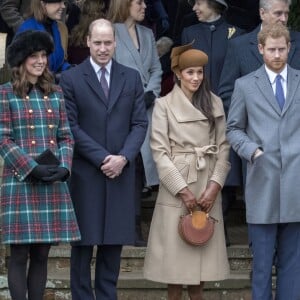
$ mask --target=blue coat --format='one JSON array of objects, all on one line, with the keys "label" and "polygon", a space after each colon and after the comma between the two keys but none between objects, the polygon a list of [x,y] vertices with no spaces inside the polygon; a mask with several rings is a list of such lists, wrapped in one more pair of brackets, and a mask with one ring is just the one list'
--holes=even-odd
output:
[{"label": "blue coat", "polygon": [[208,63],[205,67],[205,72],[210,83],[212,91],[217,94],[220,75],[222,70],[228,44],[231,39],[240,35],[244,31],[233,25],[228,24],[222,16],[221,18],[216,21],[212,22],[200,22],[197,24],[184,28],[182,35],[182,41],[181,41],[183,45],[194,41],[193,48],[203,51],[207,54],[209,59]]},{"label": "blue coat", "polygon": [[[135,202],[135,158],[140,150],[147,128],[147,119],[144,101],[143,97],[144,93],[140,77],[138,72],[113,61],[112,65],[110,83],[110,91],[108,105],[99,81],[89,59],[88,57],[83,63],[67,71],[62,73],[60,84],[63,88],[70,125],[75,139],[75,144],[72,173],[70,184],[70,190],[82,237],[80,245],[97,245],[134,244]],[[99,168],[105,157],[110,154],[123,155],[130,161],[125,167],[121,175],[114,179],[107,178]]]},{"label": "blue coat", "polygon": [[[51,30],[52,28],[52,35],[54,43],[54,51],[53,53],[49,55],[49,69],[55,73],[66,70],[70,67],[69,63],[65,61],[65,54],[62,45],[61,40],[61,36],[59,31],[58,26],[56,21],[54,21],[53,20]],[[30,19],[25,20],[18,29],[16,33],[17,34],[27,30],[33,30],[46,31],[45,26],[41,23],[37,21],[33,18],[28,18]]]}]

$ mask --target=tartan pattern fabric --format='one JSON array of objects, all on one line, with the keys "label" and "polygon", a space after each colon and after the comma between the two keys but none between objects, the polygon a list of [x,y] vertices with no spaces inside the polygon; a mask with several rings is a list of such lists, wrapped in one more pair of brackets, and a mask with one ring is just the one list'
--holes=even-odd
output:
[{"label": "tartan pattern fabric", "polygon": [[68,122],[62,92],[58,90],[45,98],[38,89],[33,88],[30,93],[28,99],[23,99],[15,96],[10,82],[0,86],[0,154],[4,160],[4,165],[1,192],[1,212],[2,242],[6,244],[17,243],[58,242],[66,242],[80,240],[80,235],[68,188],[66,182],[57,182],[50,184],[32,182],[29,175],[37,163],[33,159],[48,148],[59,158],[61,167],[67,168],[70,173],[73,153],[73,139]]}]

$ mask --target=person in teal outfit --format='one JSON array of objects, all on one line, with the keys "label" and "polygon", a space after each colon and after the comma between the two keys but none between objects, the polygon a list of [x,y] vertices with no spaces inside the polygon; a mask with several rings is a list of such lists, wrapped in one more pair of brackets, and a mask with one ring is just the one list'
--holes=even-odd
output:
[{"label": "person in teal outfit", "polygon": [[[52,243],[77,241],[81,238],[68,188],[66,181],[70,174],[74,142],[66,114],[63,95],[60,87],[53,84],[53,77],[48,68],[47,57],[53,49],[53,41],[48,33],[39,31],[26,31],[18,35],[7,49],[7,58],[9,65],[12,69],[12,81],[0,86],[0,154],[4,161],[3,175],[0,195],[1,199],[1,217],[2,243],[10,245],[10,258],[8,268],[8,285],[12,300],[42,300],[47,277],[47,263],[49,251]],[[57,163],[53,164],[49,159],[41,164],[36,161],[46,151],[50,152]]]}]

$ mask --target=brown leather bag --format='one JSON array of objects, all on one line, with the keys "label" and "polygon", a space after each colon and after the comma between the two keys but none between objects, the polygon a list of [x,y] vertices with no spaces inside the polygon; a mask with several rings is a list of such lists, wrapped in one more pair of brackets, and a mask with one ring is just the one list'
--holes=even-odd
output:
[{"label": "brown leather bag", "polygon": [[178,227],[178,231],[182,239],[189,244],[197,246],[203,245],[209,241],[212,236],[214,232],[214,225],[217,220],[209,216],[209,214],[198,210],[194,210],[196,211],[191,212],[186,215],[181,216]]}]

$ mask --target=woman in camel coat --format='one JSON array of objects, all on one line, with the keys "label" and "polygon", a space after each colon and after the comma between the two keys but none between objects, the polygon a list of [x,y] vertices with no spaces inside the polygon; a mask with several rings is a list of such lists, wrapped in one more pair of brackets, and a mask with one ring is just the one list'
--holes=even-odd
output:
[{"label": "woman in camel coat", "polygon": [[[208,61],[206,54],[199,50],[191,49],[191,44],[188,45],[174,48],[171,55],[172,63],[172,69],[177,78],[177,83],[169,94],[157,100],[154,107],[151,138],[151,146],[159,175],[160,181],[159,192],[153,216],[145,261],[144,274],[147,279],[168,284],[168,299],[181,299],[182,285],[188,285],[188,292],[191,299],[201,299],[204,281],[222,280],[228,278],[229,272],[223,225],[220,191],[223,185],[230,167],[228,160],[229,146],[225,138],[225,117],[221,100],[209,91],[204,75],[203,67]],[[180,216],[196,208],[197,205],[219,221],[215,226],[215,231],[211,240],[204,246],[192,246],[182,240],[178,233],[178,224]]]}]

